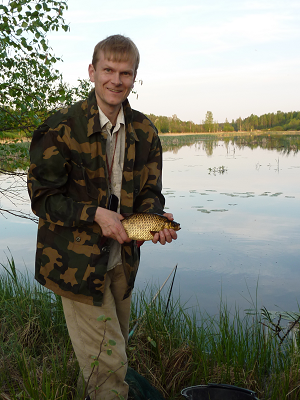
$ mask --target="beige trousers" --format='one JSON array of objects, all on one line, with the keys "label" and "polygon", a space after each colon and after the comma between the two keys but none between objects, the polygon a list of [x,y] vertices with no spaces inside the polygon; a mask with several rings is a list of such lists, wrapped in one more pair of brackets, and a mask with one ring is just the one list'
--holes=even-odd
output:
[{"label": "beige trousers", "polygon": [[[84,386],[88,385],[87,392],[92,400],[110,400],[119,398],[112,390],[115,390],[127,400],[129,387],[124,380],[127,370],[127,365],[126,346],[128,341],[130,310],[131,296],[124,300],[122,299],[126,289],[127,284],[122,265],[118,265],[107,273],[103,304],[102,307],[92,306],[70,300],[62,296],[63,308],[69,333],[76,356],[85,382]],[[98,356],[103,339],[102,350],[99,359],[99,364],[92,373],[91,363],[94,361],[92,356]],[[96,319],[102,315],[112,319],[105,323]],[[114,340],[117,344],[111,347],[108,343],[109,340]],[[111,356],[106,351],[110,349],[112,350]],[[83,393],[78,398],[83,399]]]}]

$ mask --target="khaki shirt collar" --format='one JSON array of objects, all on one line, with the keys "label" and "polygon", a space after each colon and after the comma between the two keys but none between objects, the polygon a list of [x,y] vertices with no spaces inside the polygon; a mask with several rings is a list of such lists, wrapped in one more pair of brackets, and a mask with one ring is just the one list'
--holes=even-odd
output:
[{"label": "khaki shirt collar", "polygon": [[[108,133],[112,133],[111,132],[112,125],[111,122],[103,112],[99,106],[98,107],[101,130],[106,129]],[[121,124],[125,126],[125,118],[122,104],[121,107],[117,117],[116,126],[115,124],[114,131],[112,132],[118,131],[120,128]]]}]

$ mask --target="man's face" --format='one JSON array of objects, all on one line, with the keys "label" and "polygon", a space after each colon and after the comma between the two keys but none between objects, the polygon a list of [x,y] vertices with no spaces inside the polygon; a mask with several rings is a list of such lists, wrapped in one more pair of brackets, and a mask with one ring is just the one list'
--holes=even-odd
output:
[{"label": "man's face", "polygon": [[91,82],[94,82],[95,86],[95,92],[98,105],[104,113],[108,112],[110,113],[119,111],[121,104],[128,96],[133,86],[136,75],[134,62],[131,60],[118,62],[109,60],[105,58],[104,53],[100,50],[99,58],[95,69],[91,63],[89,66],[89,75]]}]

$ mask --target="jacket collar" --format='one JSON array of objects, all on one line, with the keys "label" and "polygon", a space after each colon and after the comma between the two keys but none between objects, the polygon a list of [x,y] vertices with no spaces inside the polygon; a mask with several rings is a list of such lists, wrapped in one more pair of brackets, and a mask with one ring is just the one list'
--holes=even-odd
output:
[{"label": "jacket collar", "polygon": [[[82,109],[85,110],[88,121],[87,130],[87,135],[88,137],[97,132],[101,132],[101,128],[100,124],[99,113],[95,93],[95,88],[89,94],[88,98],[82,103]],[[129,102],[127,99],[122,103],[125,119],[125,126],[126,134],[130,135],[135,141],[139,141],[132,123],[133,121],[133,111],[130,106]]]}]

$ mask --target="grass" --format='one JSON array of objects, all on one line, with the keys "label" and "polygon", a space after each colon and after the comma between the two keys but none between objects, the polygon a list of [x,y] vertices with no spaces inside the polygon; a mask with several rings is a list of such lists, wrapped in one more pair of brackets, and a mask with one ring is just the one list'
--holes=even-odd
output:
[{"label": "grass", "polygon": [[30,143],[26,141],[24,143],[23,141],[17,142],[13,140],[10,142],[6,142],[0,143],[0,170],[14,171],[18,169],[25,171],[29,166],[29,149]]},{"label": "grass", "polygon": [[78,367],[74,357],[65,322],[60,298],[36,284],[32,284],[28,275],[17,274],[13,259],[10,260],[0,276],[0,328],[1,332],[0,361],[0,398],[6,399],[71,399],[74,391],[74,386],[78,373]]},{"label": "grass", "polygon": [[4,131],[0,131],[0,140],[20,140],[25,139],[29,136],[28,135],[25,130],[14,129],[16,130]]},{"label": "grass", "polygon": [[[264,335],[259,312],[241,317],[238,310],[229,310],[224,302],[220,304],[220,310],[218,316],[210,316],[198,307],[191,309],[172,298],[166,313],[166,298],[158,296],[155,302],[149,306],[155,288],[150,288],[142,293],[136,292],[133,297],[131,323],[133,327],[140,315],[144,315],[129,343],[128,352],[130,366],[142,375],[168,399],[182,399],[180,393],[182,389],[189,386],[214,382],[235,385],[255,391],[260,400],[298,399],[300,395],[299,362],[299,353],[287,339],[282,345],[276,337]],[[29,275],[17,273],[13,258],[0,270],[0,399],[65,400],[74,399],[79,370],[67,332],[60,297],[56,296],[39,285],[34,283]]]}]

